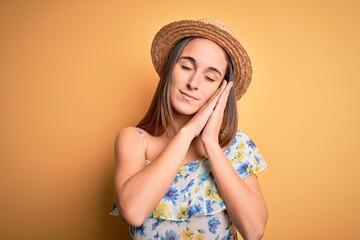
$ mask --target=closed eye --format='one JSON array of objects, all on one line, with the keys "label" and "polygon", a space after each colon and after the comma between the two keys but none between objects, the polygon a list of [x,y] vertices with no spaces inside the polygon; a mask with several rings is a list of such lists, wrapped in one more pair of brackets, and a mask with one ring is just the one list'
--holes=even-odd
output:
[{"label": "closed eye", "polygon": [[206,79],[210,81],[215,81],[213,78],[206,76],[205,77]]},{"label": "closed eye", "polygon": [[185,70],[191,70],[193,69],[189,67],[184,65],[181,65],[181,68]]}]

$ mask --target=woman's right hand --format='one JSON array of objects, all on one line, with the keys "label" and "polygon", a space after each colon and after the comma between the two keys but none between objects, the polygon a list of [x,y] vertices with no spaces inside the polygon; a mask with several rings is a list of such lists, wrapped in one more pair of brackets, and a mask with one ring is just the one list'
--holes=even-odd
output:
[{"label": "woman's right hand", "polygon": [[222,84],[221,85],[210,98],[200,109],[184,127],[188,130],[190,134],[193,134],[194,138],[200,135],[205,126],[214,110],[218,102],[220,96],[223,91],[224,91],[227,84],[226,80],[223,80]]}]

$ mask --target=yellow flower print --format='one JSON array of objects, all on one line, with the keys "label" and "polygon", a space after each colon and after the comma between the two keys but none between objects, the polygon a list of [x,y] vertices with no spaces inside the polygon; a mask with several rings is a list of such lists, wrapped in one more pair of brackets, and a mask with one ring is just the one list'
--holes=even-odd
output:
[{"label": "yellow flower print", "polygon": [[233,163],[235,162],[239,162],[244,158],[244,154],[245,155],[243,150],[245,149],[245,144],[242,142],[238,144],[236,154],[235,152],[234,158],[231,159],[232,164]]},{"label": "yellow flower print", "polygon": [[177,175],[179,176],[183,176],[186,169],[186,166],[182,165],[181,165],[178,171]]},{"label": "yellow flower print", "polygon": [[198,187],[194,188],[191,192],[193,194],[197,193],[200,189],[200,187]]},{"label": "yellow flower print", "polygon": [[247,172],[249,175],[254,173],[254,169],[252,165],[250,165],[249,167],[248,165]]},{"label": "yellow flower print", "polygon": [[235,161],[238,162],[239,162],[243,159],[244,155],[243,151],[240,151],[236,153],[235,156]]},{"label": "yellow flower print", "polygon": [[176,216],[178,219],[185,219],[188,215],[188,209],[186,207],[182,207],[181,205],[180,210]]},{"label": "yellow flower print", "polygon": [[205,236],[202,234],[200,233],[196,235],[195,240],[205,240]]},{"label": "yellow flower print", "polygon": [[222,200],[223,202],[223,200],[220,195],[219,191],[216,191],[213,195],[213,199],[218,203],[220,203]]},{"label": "yellow flower print", "polygon": [[254,163],[256,171],[258,171],[260,169],[259,166],[259,165],[257,161],[254,161]]},{"label": "yellow flower print", "polygon": [[205,195],[206,199],[212,200],[213,198],[213,190],[211,186],[209,185],[205,187]]},{"label": "yellow flower print", "polygon": [[257,162],[253,162],[255,163],[250,165],[247,167],[247,172],[248,174],[252,174],[256,173],[259,169],[258,163]]},{"label": "yellow flower print", "polygon": [[183,236],[181,237],[185,240],[193,240],[194,238],[194,234],[193,230],[191,230],[187,229],[189,230],[184,230],[181,235]]},{"label": "yellow flower print", "polygon": [[240,142],[237,147],[240,151],[241,150],[245,149],[245,145],[244,142]]},{"label": "yellow flower print", "polygon": [[162,219],[166,218],[170,218],[171,216],[170,210],[170,206],[167,203],[163,202],[164,203],[159,203],[156,207],[153,213],[155,218],[162,218]]}]

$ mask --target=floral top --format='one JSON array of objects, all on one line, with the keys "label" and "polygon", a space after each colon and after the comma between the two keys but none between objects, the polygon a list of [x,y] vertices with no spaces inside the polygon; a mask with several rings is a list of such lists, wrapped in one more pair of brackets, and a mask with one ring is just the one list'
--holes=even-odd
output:
[{"label": "floral top", "polygon": [[[216,239],[220,240],[227,239],[237,239],[236,230],[231,221],[227,213],[225,203],[221,197],[212,173],[208,159],[205,156],[200,159],[181,165],[173,182],[164,196],[155,208],[140,227],[130,227],[130,239],[158,239],[162,240],[175,239]],[[252,140],[246,135],[242,131],[238,130],[235,138],[230,147],[225,150],[225,153],[232,165],[242,179],[265,169],[268,167],[258,149]],[[111,215],[120,216],[115,203]],[[151,163],[147,160],[147,164]]]}]

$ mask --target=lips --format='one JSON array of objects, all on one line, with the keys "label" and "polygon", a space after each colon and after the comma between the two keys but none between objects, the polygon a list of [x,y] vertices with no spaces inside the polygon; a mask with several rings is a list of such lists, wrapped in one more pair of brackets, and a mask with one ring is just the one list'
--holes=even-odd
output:
[{"label": "lips", "polygon": [[188,93],[180,91],[180,92],[184,99],[188,101],[192,101],[199,100],[199,99],[192,95]]}]

